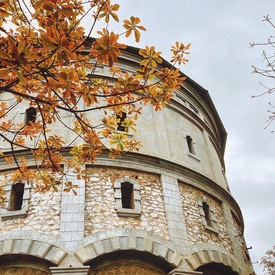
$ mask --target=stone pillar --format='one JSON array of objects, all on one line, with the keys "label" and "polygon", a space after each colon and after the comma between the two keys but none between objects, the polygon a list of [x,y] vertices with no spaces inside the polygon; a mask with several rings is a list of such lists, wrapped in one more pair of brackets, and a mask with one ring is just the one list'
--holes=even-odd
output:
[{"label": "stone pillar", "polygon": [[178,183],[177,179],[169,176],[161,175],[161,180],[163,192],[164,200],[164,204],[167,222],[169,235],[171,240],[175,245],[178,248],[179,252],[183,254],[182,248],[188,246],[187,236],[182,207]]},{"label": "stone pillar", "polygon": [[77,191],[77,195],[75,195],[71,192],[68,193],[63,191],[62,193],[61,212],[60,237],[60,242],[62,246],[70,252],[74,252],[78,247],[78,243],[84,236],[84,221],[85,199],[85,180],[77,180],[73,173],[69,173],[67,178],[74,184],[78,184],[79,188],[75,190]]},{"label": "stone pillar", "polygon": [[86,266],[82,266],[84,267],[50,267],[51,275],[61,274],[64,275],[88,275],[89,273],[90,267]]},{"label": "stone pillar", "polygon": [[242,243],[245,247],[245,243],[243,235],[240,235],[236,236],[236,230],[234,225],[233,218],[231,212],[230,206],[228,204],[224,203],[222,204],[223,214],[224,214],[227,227],[229,236],[231,241],[233,252],[234,256],[238,259],[242,260],[243,258]]},{"label": "stone pillar", "polygon": [[192,271],[185,271],[177,269],[175,269],[173,270],[166,275],[196,275],[194,274],[199,275],[200,273],[200,275],[204,274],[202,272]]}]

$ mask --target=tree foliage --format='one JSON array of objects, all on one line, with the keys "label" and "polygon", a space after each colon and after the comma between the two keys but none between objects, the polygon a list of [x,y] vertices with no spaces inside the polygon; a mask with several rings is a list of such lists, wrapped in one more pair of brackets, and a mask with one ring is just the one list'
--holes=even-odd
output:
[{"label": "tree foliage", "polygon": [[268,250],[265,255],[265,256],[261,258],[261,265],[263,265],[265,274],[269,274],[270,275],[275,274],[275,245],[272,250]]},{"label": "tree foliage", "polygon": [[[267,41],[263,42],[256,43],[254,42],[250,43],[250,47],[263,47],[264,49],[262,53],[264,63],[264,67],[260,67],[252,66],[253,68],[253,72],[271,80],[271,84],[275,79],[275,36],[273,35],[272,35],[267,38]],[[265,94],[272,94],[275,90],[275,86],[272,83],[271,86],[267,86],[266,84],[262,83],[260,84],[264,87],[265,91],[259,95],[257,96],[261,96]],[[269,110],[269,115],[268,124],[267,126],[271,124],[275,118],[274,106],[271,101],[269,104],[271,108],[271,110]],[[268,14],[266,17],[265,15],[263,21],[266,22],[275,30],[275,26]]]},{"label": "tree foliage", "polygon": [[[121,22],[118,15],[119,5],[108,0],[89,0],[84,2],[80,0],[32,0],[28,3],[21,0],[1,0],[0,5],[0,134],[1,140],[0,155],[10,166],[15,168],[11,180],[15,182],[29,182],[37,191],[44,192],[52,188],[56,189],[57,184],[64,182],[66,191],[75,190],[75,186],[67,178],[68,170],[73,171],[80,179],[85,177],[83,164],[95,162],[97,157],[103,152],[108,151],[111,158],[119,156],[122,152],[139,150],[141,143],[126,134],[130,131],[135,131],[136,121],[141,113],[142,106],[150,104],[157,110],[161,110],[170,100],[173,95],[173,91],[179,87],[184,79],[177,68],[160,68],[161,52],[155,50],[154,46],[147,46],[139,51],[141,62],[135,73],[123,72],[117,62],[126,46],[120,42],[121,37],[134,36],[136,43],[140,40],[141,32],[146,30],[139,18],[132,16],[122,22],[124,30],[121,34],[109,29],[111,22]],[[171,48],[173,65],[186,63],[190,44],[186,45],[178,42]],[[30,117],[25,123],[18,119],[18,109],[27,107],[30,112]],[[108,67],[112,77],[107,79],[97,75],[98,66]],[[90,25],[84,28],[83,23],[84,18],[89,18]],[[100,114],[101,121],[93,120],[93,113]],[[106,25],[101,29],[97,29],[98,20]],[[127,118],[122,121],[121,116],[127,112]],[[62,129],[70,134],[63,135],[61,131],[56,129]],[[122,126],[124,131],[117,131],[118,125]]]}]

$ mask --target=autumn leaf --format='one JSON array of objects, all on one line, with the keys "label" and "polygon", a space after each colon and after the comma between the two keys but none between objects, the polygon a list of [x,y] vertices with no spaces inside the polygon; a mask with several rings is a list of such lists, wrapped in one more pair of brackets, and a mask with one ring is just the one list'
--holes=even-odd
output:
[{"label": "autumn leaf", "polygon": [[[62,182],[65,187],[64,192],[77,192],[76,186],[66,178],[68,171],[73,171],[76,179],[85,179],[84,165],[95,162],[101,153],[109,152],[111,158],[120,157],[124,151],[138,151],[141,146],[140,141],[134,139],[132,135],[126,134],[130,131],[136,131],[137,120],[141,114],[143,106],[150,103],[157,111],[165,107],[183,80],[181,73],[176,69],[161,68],[158,64],[162,62],[159,52],[152,46],[139,51],[140,56],[135,56],[135,52],[126,50],[126,45],[119,42],[121,36],[128,38],[133,34],[136,42],[140,41],[141,33],[147,29],[142,26],[139,18],[132,16],[128,19],[122,20],[123,32],[119,34],[112,31],[110,21],[120,22],[118,12],[120,7],[109,0],[93,0],[89,2],[60,0],[41,0],[29,1],[28,11],[20,6],[25,1],[15,1],[1,0],[0,5],[0,91],[1,95],[0,110],[0,132],[2,152],[0,156],[15,170],[10,180],[15,182],[24,181],[31,183],[36,192],[62,191],[58,185]],[[184,63],[190,46],[178,42],[172,48],[174,62]],[[89,18],[92,27],[88,30],[82,25],[84,18]],[[8,30],[5,22],[9,22],[15,26]],[[101,32],[97,25],[98,19],[103,19],[100,26]],[[28,152],[28,158],[22,158],[23,152]],[[123,132],[117,130],[119,126],[123,127]],[[33,169],[29,168],[29,164],[37,166]],[[93,38],[95,33],[99,34],[97,38]],[[140,66],[136,63],[141,59]],[[126,118],[121,115],[127,113]]]},{"label": "autumn leaf", "polygon": [[155,52],[155,47],[153,46],[150,47],[148,46],[147,45],[145,49],[141,49],[139,50],[139,54],[145,58],[140,62],[140,65],[148,67],[152,68],[151,67],[155,68],[157,67],[157,63],[162,63],[162,59],[158,56],[162,53],[160,52]]},{"label": "autumn leaf", "polygon": [[119,9],[120,6],[117,4],[112,5],[110,2],[110,0],[106,0],[103,7],[102,6],[101,12],[98,17],[100,18],[104,18],[105,16],[105,22],[109,24],[110,16],[116,21],[119,22],[119,19],[116,13]]},{"label": "autumn leaf", "polygon": [[99,38],[94,42],[90,52],[97,60],[100,65],[103,64],[107,64],[111,67],[113,66],[114,62],[117,62],[118,58],[121,54],[120,49],[125,49],[126,45],[118,43],[117,40],[118,42],[119,35],[109,31],[105,29],[103,29],[103,31],[97,33],[101,35],[102,36]]},{"label": "autumn leaf", "polygon": [[125,118],[121,124],[121,126],[125,128],[125,132],[128,133],[130,129],[136,132],[136,123],[130,118]]},{"label": "autumn leaf", "polygon": [[171,48],[173,55],[172,59],[169,61],[179,65],[187,63],[189,60],[185,58],[185,55],[187,55],[191,53],[187,51],[190,49],[191,44],[187,44],[186,47],[183,43],[177,42],[176,42],[174,47],[173,45]]},{"label": "autumn leaf", "polygon": [[126,144],[127,144],[126,141],[127,135],[126,135],[122,133],[114,133],[113,138],[114,139],[110,141],[111,146],[112,145],[116,145],[116,149],[119,151],[123,151]]},{"label": "autumn leaf", "polygon": [[131,35],[132,31],[134,32],[135,37],[135,41],[138,43],[140,40],[140,30],[146,31],[146,28],[142,26],[138,26],[138,24],[142,21],[137,17],[132,16],[131,15],[130,20],[126,20],[122,21],[124,22],[123,26],[126,30],[125,36],[128,37]]}]

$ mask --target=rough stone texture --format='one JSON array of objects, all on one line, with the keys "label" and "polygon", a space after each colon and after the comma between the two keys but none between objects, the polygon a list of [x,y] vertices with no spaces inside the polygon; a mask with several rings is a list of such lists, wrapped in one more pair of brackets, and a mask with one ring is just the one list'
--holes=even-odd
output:
[{"label": "rough stone texture", "polygon": [[[145,230],[149,232],[154,233],[168,240],[169,239],[164,208],[162,191],[159,176],[128,170],[96,167],[87,169],[86,201],[85,214],[85,237],[101,230],[106,230],[116,228],[132,228]],[[138,218],[118,217],[117,213],[115,209],[114,189],[113,182],[117,179],[125,176],[128,176],[136,181],[140,183],[141,206],[142,208],[141,216]]]},{"label": "rough stone texture", "polygon": [[0,275],[47,275],[50,273],[39,270],[37,270],[27,267],[12,267],[10,268],[4,269],[0,271]]},{"label": "rough stone texture", "polygon": [[239,224],[239,223],[235,215],[233,214],[232,213],[233,223],[235,228],[236,236],[238,235],[242,235],[242,234],[241,231],[242,233],[241,226]]},{"label": "rough stone texture", "polygon": [[130,275],[128,274],[135,275],[157,275],[166,274],[159,271],[148,266],[143,265],[138,263],[125,262],[123,263],[119,263],[111,264],[90,272],[90,275],[118,275],[116,274],[123,275]]},{"label": "rough stone texture", "polygon": [[[49,233],[53,235],[59,235],[60,214],[61,208],[60,206],[61,202],[61,192],[55,192],[51,190],[42,195],[36,192],[32,188],[31,192],[29,206],[29,210],[26,218],[13,219],[5,221],[0,220],[0,228],[2,232],[8,231],[12,231],[13,229],[22,230],[29,230],[33,231]],[[9,174],[6,172],[0,174],[0,182],[1,186],[5,186],[9,180]]]},{"label": "rough stone texture", "polygon": [[[200,191],[185,184],[181,183],[179,186],[182,200],[183,213],[185,218],[187,235],[188,235],[188,240],[190,244],[203,243],[213,243],[222,247],[232,252],[232,248],[229,236],[227,230],[225,220],[220,203],[204,193]],[[210,233],[204,228],[201,217],[199,212],[199,208],[197,203],[199,195],[206,197],[209,203],[214,210],[213,214],[217,220],[217,225],[218,235]]]}]

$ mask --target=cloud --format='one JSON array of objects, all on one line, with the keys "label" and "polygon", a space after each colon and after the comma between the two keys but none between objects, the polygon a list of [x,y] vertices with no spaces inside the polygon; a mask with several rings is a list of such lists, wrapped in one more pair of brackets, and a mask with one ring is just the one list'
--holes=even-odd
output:
[{"label": "cloud", "polygon": [[[191,0],[155,1],[140,0],[137,6],[134,0],[127,1],[120,1],[123,9],[121,13],[139,16],[148,30],[143,36],[141,44],[137,45],[133,42],[133,46],[156,45],[157,49],[162,51],[165,58],[169,60],[170,56],[169,47],[176,41],[187,43],[191,42],[190,62],[186,66],[182,67],[182,71],[208,90],[218,111],[228,133],[226,156],[227,175],[232,192],[242,210],[245,222],[245,230],[248,246],[252,245],[254,249],[250,250],[252,261],[260,260],[266,250],[272,248],[275,243],[274,203],[275,187],[274,134],[270,134],[271,130],[275,129],[275,125],[264,130],[268,116],[268,102],[273,98],[266,96],[251,100],[251,96],[264,91],[258,82],[263,81],[268,84],[268,80],[264,80],[252,73],[252,64],[262,66],[261,48],[249,49],[249,43],[253,41],[265,41],[268,36],[272,34],[272,29],[262,21],[263,16],[269,14],[275,18],[274,9],[274,1],[266,0],[250,0],[236,1],[214,0],[210,1],[200,0],[195,1]],[[255,264],[255,270],[258,275],[263,274],[262,268]]]}]

